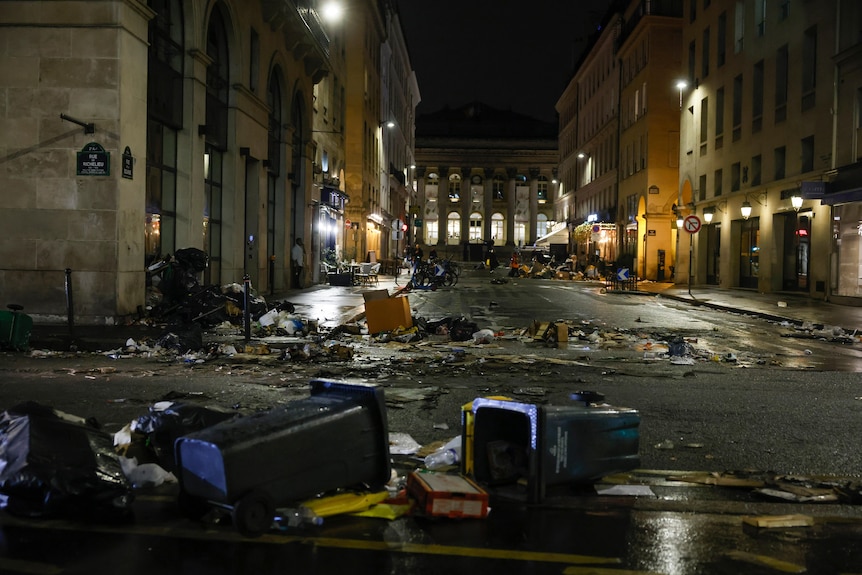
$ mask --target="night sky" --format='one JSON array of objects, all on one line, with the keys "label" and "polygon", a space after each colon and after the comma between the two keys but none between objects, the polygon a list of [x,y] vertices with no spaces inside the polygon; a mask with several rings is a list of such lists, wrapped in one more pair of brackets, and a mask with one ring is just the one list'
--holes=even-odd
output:
[{"label": "night sky", "polygon": [[596,31],[610,0],[536,0],[529,2],[510,0],[397,0],[413,68],[416,72],[422,100],[416,111],[421,115],[448,107],[456,108],[473,101],[479,101],[502,110],[510,110],[542,120],[556,121],[555,104],[569,80],[589,36]]}]

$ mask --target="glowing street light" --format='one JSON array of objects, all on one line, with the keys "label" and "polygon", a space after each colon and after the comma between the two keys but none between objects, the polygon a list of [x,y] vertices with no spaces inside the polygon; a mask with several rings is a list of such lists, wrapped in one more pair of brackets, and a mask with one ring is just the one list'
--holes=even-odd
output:
[{"label": "glowing street light", "polygon": [[684,80],[677,80],[676,87],[679,91],[679,103],[680,109],[682,109],[683,101],[683,91],[688,87],[688,83]]},{"label": "glowing street light", "polygon": [[802,196],[798,195],[795,195],[791,196],[791,202],[792,206],[796,212],[799,212],[800,208],[801,208],[803,203],[803,199]]},{"label": "glowing street light", "polygon": [[330,22],[336,22],[340,21],[343,15],[344,8],[341,2],[336,0],[330,0],[325,2],[321,8],[321,14],[324,20]]}]

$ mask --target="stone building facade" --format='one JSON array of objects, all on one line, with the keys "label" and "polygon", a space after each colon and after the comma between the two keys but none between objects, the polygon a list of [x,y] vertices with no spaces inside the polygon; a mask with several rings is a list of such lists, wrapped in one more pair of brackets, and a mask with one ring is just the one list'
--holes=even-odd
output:
[{"label": "stone building facade", "polygon": [[556,214],[554,202],[559,190],[556,179],[556,171],[559,160],[555,124],[539,121],[513,112],[496,110],[477,101],[456,109],[446,109],[419,117],[416,129],[416,185],[419,206],[412,219],[414,241],[468,260],[481,259],[485,246],[492,245],[504,248],[498,251],[506,256],[516,248],[534,245],[545,236],[562,229],[562,237],[557,240],[567,253],[569,241],[565,219]]},{"label": "stone building facade", "polygon": [[[369,80],[362,76],[368,62],[380,62],[390,1],[368,0],[352,3],[341,24],[325,21],[318,0],[267,1],[211,0],[82,0],[70,11],[66,2],[0,2],[0,228],[7,230],[0,242],[0,291],[6,301],[19,303],[39,321],[65,317],[70,310],[81,323],[111,323],[119,317],[139,314],[147,299],[146,266],[185,247],[206,251],[209,263],[200,280],[206,284],[241,283],[246,275],[255,289],[265,293],[281,291],[291,286],[290,248],[298,237],[307,245],[302,282],[315,281],[326,242],[321,214],[345,213],[348,197],[361,213],[357,219],[363,222],[379,201],[381,142],[369,137],[382,116],[379,72]],[[74,291],[74,310],[67,309],[66,285]],[[366,46],[356,60],[350,58],[355,46]],[[315,89],[326,78],[325,90]],[[353,101],[366,103],[354,110]]]}]

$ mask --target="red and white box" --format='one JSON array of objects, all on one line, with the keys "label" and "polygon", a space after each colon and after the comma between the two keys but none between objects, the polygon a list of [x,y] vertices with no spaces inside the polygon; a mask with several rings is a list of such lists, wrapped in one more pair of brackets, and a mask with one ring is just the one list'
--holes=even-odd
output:
[{"label": "red and white box", "polygon": [[488,493],[468,478],[460,475],[433,472],[429,471],[412,471],[408,477],[407,484],[407,493],[416,500],[421,511],[427,515],[454,518],[485,518],[488,513]]}]

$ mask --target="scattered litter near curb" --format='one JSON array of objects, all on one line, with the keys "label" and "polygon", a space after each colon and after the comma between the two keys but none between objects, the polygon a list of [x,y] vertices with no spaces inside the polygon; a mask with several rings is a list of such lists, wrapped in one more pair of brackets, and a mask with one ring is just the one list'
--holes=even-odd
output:
[{"label": "scattered litter near curb", "polygon": [[675,446],[672,440],[665,440],[655,445],[656,450],[657,449],[664,450],[670,450],[674,449]]},{"label": "scattered litter near curb", "polygon": [[33,517],[69,516],[77,518],[88,516],[103,519],[128,517],[133,499],[131,485],[123,473],[120,462],[114,452],[110,435],[100,430],[92,418],[85,420],[34,402],[24,402],[0,413],[0,492],[3,496],[3,507],[11,514]]},{"label": "scattered litter near curb", "polygon": [[694,483],[705,485],[711,485],[727,487],[760,488],[764,486],[764,481],[761,479],[754,479],[747,477],[741,477],[717,473],[699,473],[695,474],[679,476],[674,478],[679,481]]},{"label": "scattered litter near curb", "polygon": [[484,329],[476,332],[472,334],[473,342],[477,344],[485,344],[492,343],[495,339],[495,335],[493,331],[489,329]]},{"label": "scattered litter near curb", "polygon": [[786,308],[787,307],[787,303],[783,301],[778,301],[777,303],[778,307]]},{"label": "scattered litter near curb", "polygon": [[809,527],[814,525],[814,520],[812,516],[797,514],[790,514],[786,515],[750,516],[743,517],[743,523],[756,527],[764,528],[801,527]]},{"label": "scattered litter near curb", "polygon": [[832,489],[795,489],[791,486],[781,485],[782,489],[766,488],[755,489],[755,493],[771,498],[803,503],[829,503],[838,501],[839,497]]},{"label": "scattered litter near curb", "polygon": [[167,483],[177,483],[176,476],[172,473],[167,471],[156,463],[148,463],[138,464],[137,458],[129,458],[120,456],[119,459],[123,472],[134,488],[138,489],[154,487]]},{"label": "scattered litter near curb", "polygon": [[676,365],[695,365],[695,360],[690,357],[680,357],[674,356],[670,358],[670,363]]},{"label": "scattered litter near curb", "polygon": [[407,433],[393,432],[389,432],[389,449],[391,454],[396,455],[411,455],[417,452],[421,447],[421,445]]},{"label": "scattered litter near curb", "polygon": [[614,485],[610,487],[597,485],[596,488],[596,494],[603,496],[624,496],[647,497],[656,497],[656,495],[648,485]]}]

